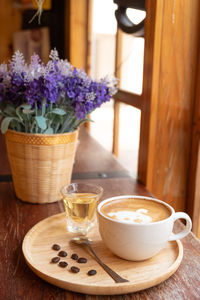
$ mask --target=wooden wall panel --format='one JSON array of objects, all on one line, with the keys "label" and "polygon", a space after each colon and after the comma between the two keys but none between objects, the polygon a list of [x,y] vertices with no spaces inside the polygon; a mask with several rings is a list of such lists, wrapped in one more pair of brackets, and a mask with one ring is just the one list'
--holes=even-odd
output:
[{"label": "wooden wall panel", "polygon": [[[193,231],[200,239],[200,180],[200,141],[200,42],[199,40],[198,51],[198,73],[196,83],[196,92],[194,109],[192,129],[192,145],[190,159],[190,165],[188,185],[187,206],[187,210],[192,217],[193,223]],[[200,21],[199,23],[199,29],[200,27]]]},{"label": "wooden wall panel", "polygon": [[15,1],[9,0],[0,0],[0,62],[4,62],[3,61],[7,62],[11,58],[12,52],[13,33],[19,30],[21,26],[21,11],[18,9],[13,7],[13,2]]},{"label": "wooden wall panel", "polygon": [[[83,68],[89,76],[91,73],[91,56],[92,40],[91,42],[92,34],[92,8],[93,0],[69,0],[69,9],[70,13],[69,16],[70,20],[69,24],[70,28],[69,37],[69,57],[70,63],[74,66],[78,68]],[[90,128],[90,121],[83,124],[89,130]]]},{"label": "wooden wall panel", "polygon": [[[162,31],[163,1],[156,1],[146,0],[146,9],[145,32],[144,39],[145,37],[144,58],[143,85],[142,98],[141,117],[140,136],[139,153],[138,168],[138,178],[143,184],[147,185],[147,178],[150,179],[147,175],[147,168],[149,163],[149,170],[153,168],[153,152],[152,154],[153,147],[149,147],[149,141],[150,139],[152,146],[154,143],[156,128],[157,105],[158,97],[158,87],[160,58]],[[150,128],[150,116],[151,118],[151,131]],[[151,160],[148,159],[151,157]]]},{"label": "wooden wall panel", "polygon": [[197,58],[199,6],[199,0],[190,1],[186,0],[168,1],[158,0],[154,2],[154,8],[151,1],[147,0],[147,23],[152,22],[151,15],[155,13],[154,35],[147,30],[146,34],[151,34],[153,39],[148,36],[146,38],[145,51],[150,53],[146,55],[144,74],[144,89],[143,93],[144,101],[142,126],[141,133],[140,154],[140,163],[139,167],[144,166],[139,173],[140,180],[144,182],[149,190],[159,198],[164,200],[173,205],[176,210],[184,210],[185,207],[188,177],[189,161],[189,157],[191,146],[192,115],[194,98]]},{"label": "wooden wall panel", "polygon": [[[188,210],[190,213],[192,217],[193,225],[193,232],[198,236],[196,237],[200,238],[200,132],[194,132],[193,135],[193,146],[192,159],[191,163],[192,163],[190,172],[191,170],[194,173],[190,173],[191,177],[189,182],[190,184],[189,189],[189,193],[188,197],[190,201],[188,204]],[[195,151],[196,153],[193,152]],[[195,156],[193,155],[196,154]]]},{"label": "wooden wall panel", "polygon": [[[120,102],[116,100],[115,96],[114,99],[114,104],[113,109],[114,107],[114,112],[113,127],[113,137],[112,148],[112,152],[117,158],[119,154],[119,136],[120,116]],[[121,67],[122,53],[122,49],[123,33],[118,27],[117,30],[115,40],[115,75],[120,81],[121,75],[121,70],[120,65]]]},{"label": "wooden wall panel", "polygon": [[88,57],[87,57],[89,50],[89,38],[88,34],[89,30],[89,26],[91,29],[91,25],[87,22],[89,22],[89,5],[91,5],[91,1],[89,0],[70,0],[70,54],[69,52],[70,60],[71,64],[78,68],[82,68],[87,71],[88,63]]}]

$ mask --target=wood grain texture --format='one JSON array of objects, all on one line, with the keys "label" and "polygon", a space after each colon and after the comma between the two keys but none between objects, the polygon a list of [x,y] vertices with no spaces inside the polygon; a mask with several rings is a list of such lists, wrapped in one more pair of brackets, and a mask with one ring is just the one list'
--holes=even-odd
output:
[{"label": "wood grain texture", "polygon": [[[198,144],[198,152],[197,165],[196,167],[197,169],[195,181],[195,190],[194,201],[193,214],[193,218],[195,227],[195,231],[194,231],[199,238],[200,238],[200,200],[199,202],[200,198],[200,144]],[[200,143],[200,140],[199,141]]]},{"label": "wood grain texture", "polygon": [[120,119],[120,102],[116,100],[114,102],[114,114],[113,131],[113,139],[112,148],[112,152],[117,158],[119,154],[119,135]]},{"label": "wood grain texture", "polygon": [[140,179],[146,184],[148,189],[158,197],[173,205],[178,210],[184,210],[186,206],[186,199],[190,149],[191,145],[191,135],[192,113],[194,98],[194,91],[197,61],[198,35],[199,11],[199,1],[153,1],[147,1],[146,37],[145,44],[146,52],[144,62],[144,104],[141,129],[140,158],[139,162],[140,170]]},{"label": "wood grain texture", "polygon": [[135,94],[130,92],[119,89],[118,92],[112,97],[116,100],[124,103],[136,107],[134,108],[141,109],[142,107],[142,102],[143,100],[142,95]]},{"label": "wood grain texture", "polygon": [[187,207],[188,213],[192,216],[193,226],[193,232],[198,236],[196,237],[200,238],[200,203],[199,199],[200,195],[200,184],[199,180],[200,172],[200,132],[194,125],[193,129],[192,140],[192,144],[190,160],[189,178],[188,185],[188,196]]},{"label": "wood grain texture", "polygon": [[[120,102],[114,99],[114,103],[113,110],[114,108],[114,113],[113,118],[114,116],[113,123],[113,133],[112,148],[112,152],[117,158],[119,154],[119,136],[120,116]],[[117,30],[115,40],[115,75],[120,81],[121,75],[121,70],[122,50],[122,36],[123,34],[121,30],[117,27]]]},{"label": "wood grain texture", "polygon": [[[156,285],[167,279],[176,271],[180,264],[183,256],[183,248],[181,242],[170,242],[156,255],[151,259],[141,262],[133,262],[121,259],[110,252],[103,243],[99,233],[97,223],[87,236],[93,240],[92,246],[96,253],[104,262],[121,276],[130,281],[125,283],[115,283],[113,279],[106,273],[85,248],[79,245],[75,245],[69,241],[77,235],[66,231],[66,217],[64,212],[45,219],[34,226],[27,234],[23,242],[23,253],[27,263],[32,270],[41,278],[48,282],[65,289],[86,294],[109,295],[115,295],[133,292],[145,289]],[[52,245],[56,243],[60,245],[62,250],[67,251],[67,258],[60,259],[68,263],[67,268],[61,268],[56,264],[50,263],[51,259],[57,255],[58,251],[52,250]],[[81,264],[71,259],[72,253],[77,253],[79,257],[87,257],[87,264]],[[70,272],[71,265],[79,268],[80,272],[77,274]],[[88,276],[87,271],[94,269],[98,272],[95,276]]]},{"label": "wood grain texture", "polygon": [[0,46],[1,44],[0,51],[0,63],[4,62],[8,62],[9,58],[10,60],[12,55],[12,50],[13,36],[14,32],[19,31],[21,28],[21,24],[22,20],[21,11],[13,6],[13,1],[11,0],[1,0],[0,3]]},{"label": "wood grain texture", "polygon": [[[139,147],[138,170],[138,177],[141,182],[146,185],[147,184],[148,158],[149,153],[150,130],[150,116],[156,116],[157,112],[157,94],[158,90],[153,88],[154,84],[158,81],[159,77],[158,67],[159,63],[160,51],[160,43],[162,31],[161,24],[161,19],[163,8],[163,1],[150,1],[146,0],[146,12],[147,12],[145,20],[145,32],[144,36],[145,40],[144,57],[143,84],[143,89],[142,93],[143,99],[141,111],[140,139]],[[151,138],[151,143],[154,143],[154,135]],[[155,101],[151,101],[152,98]]]},{"label": "wood grain texture", "polygon": [[[200,212],[199,197],[200,193],[199,188],[199,162],[200,156],[199,158],[200,128],[200,107],[199,103],[200,95],[200,53],[198,47],[198,67],[197,74],[196,87],[195,92],[196,92],[193,112],[192,135],[192,139],[190,157],[189,179],[188,184],[188,194],[187,209],[192,217],[193,221],[193,231],[200,239]],[[200,23],[199,26],[200,29]],[[200,46],[200,40],[199,43]]]},{"label": "wood grain texture", "polygon": [[89,4],[89,0],[81,1],[83,0],[70,0],[70,45],[69,43],[70,48],[69,55],[70,59],[70,63],[74,66],[78,68],[82,68],[87,71],[87,66],[88,36],[88,22]]},{"label": "wood grain texture", "polygon": [[[79,300],[83,299],[90,300],[123,300],[139,300],[143,299],[158,300],[178,300],[199,299],[200,293],[200,242],[191,232],[187,237],[182,240],[184,250],[184,254],[182,262],[176,273],[167,280],[155,287],[139,292],[121,296],[97,296],[83,295],[60,289],[42,280],[32,272],[26,264],[21,250],[22,242],[26,233],[37,223],[47,217],[61,212],[63,207],[61,202],[43,205],[23,203],[15,197],[12,183],[0,183],[0,277],[0,298],[7,300],[13,299],[28,300],[36,299],[39,300],[60,300],[69,299]],[[103,169],[108,171],[122,168],[117,162],[111,154],[106,151],[84,131],[80,136],[80,143],[76,159],[76,171],[85,171],[95,169],[103,163]],[[101,185],[104,189],[102,200],[109,197],[126,194],[130,194],[152,196],[142,185],[132,178],[113,178],[109,179],[98,179],[82,180],[82,182],[89,182]],[[180,221],[176,225],[176,230],[181,230],[182,227]],[[92,161],[95,157],[99,161]],[[85,155],[79,157],[78,153]],[[95,154],[89,152],[91,149]],[[106,170],[106,163],[108,167]]]},{"label": "wood grain texture", "polygon": [[11,174],[10,166],[9,165],[7,153],[5,141],[5,137],[4,135],[0,133],[0,175]]},{"label": "wood grain texture", "polygon": [[[64,291],[49,284],[38,278],[26,265],[22,254],[21,247],[22,240],[29,229],[39,221],[46,217],[60,212],[63,208],[61,203],[57,203],[41,205],[25,204],[15,198],[12,189],[12,184],[8,183],[0,183],[0,190],[1,199],[0,206],[0,218],[1,246],[0,255],[1,259],[0,288],[3,299],[22,299],[26,300],[33,299],[67,299],[64,297],[70,297],[73,299],[103,299],[97,296],[88,296]],[[200,294],[199,285],[200,287],[200,242],[191,234],[183,240],[184,256],[181,265],[175,274],[169,279],[158,286],[144,291],[125,296],[116,296],[116,299],[168,299],[191,299],[197,299]],[[98,180],[92,180],[92,182],[97,182],[103,186],[105,191],[104,198],[111,196],[115,191],[115,194],[131,193],[138,194],[144,194],[142,187],[138,188],[136,183],[135,188],[132,182],[126,179],[122,181],[113,179],[107,180],[102,179],[101,182]],[[122,190],[117,190],[120,185]],[[180,230],[180,224],[177,225]],[[110,299],[108,296],[104,299]]]}]

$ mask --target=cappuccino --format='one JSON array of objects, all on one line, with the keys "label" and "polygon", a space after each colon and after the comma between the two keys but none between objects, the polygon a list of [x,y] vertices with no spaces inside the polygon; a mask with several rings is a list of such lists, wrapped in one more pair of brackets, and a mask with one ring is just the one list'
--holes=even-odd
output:
[{"label": "cappuccino", "polygon": [[[168,241],[174,241],[185,237],[190,232],[192,225],[190,217],[185,212],[175,212],[173,208],[168,204],[155,198],[133,195],[125,195],[109,198],[104,200],[98,204],[97,211],[100,236],[108,249],[121,258],[134,261],[141,261],[152,257],[165,247]],[[181,232],[175,234],[173,231],[174,222],[179,219],[183,219],[186,220],[186,225]]]},{"label": "cappuccino", "polygon": [[102,214],[109,218],[113,219],[120,222],[131,223],[145,224],[157,222],[169,218],[172,213],[170,209],[162,203],[151,200],[144,199],[140,198],[122,198],[120,199],[112,200],[104,204],[101,208]]}]

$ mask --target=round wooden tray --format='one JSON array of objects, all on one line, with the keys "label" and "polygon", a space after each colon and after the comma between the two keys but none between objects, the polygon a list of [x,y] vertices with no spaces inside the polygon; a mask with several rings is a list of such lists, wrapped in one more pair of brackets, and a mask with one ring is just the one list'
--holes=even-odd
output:
[{"label": "round wooden tray", "polygon": [[[130,282],[120,283],[115,283],[111,277],[104,271],[87,251],[83,246],[73,245],[70,241],[75,234],[67,232],[66,226],[65,213],[61,213],[47,218],[36,224],[26,235],[24,239],[22,248],[27,263],[32,270],[40,277],[50,283],[59,287],[76,292],[88,294],[103,295],[125,294],[145,289],[156,285],[167,279],[176,271],[180,264],[183,256],[183,248],[180,241],[174,242],[168,242],[165,248],[152,258],[148,260],[140,262],[133,262],[121,259],[110,252],[103,243],[100,237],[97,226],[92,229],[88,236],[93,239],[93,247],[99,257],[109,266],[123,277],[128,279]],[[65,250],[68,254],[66,258],[61,259],[68,263],[68,268],[62,268],[55,264],[50,263],[52,257],[57,256],[57,251],[52,250],[52,245],[56,243],[60,245],[62,250]],[[89,261],[85,264],[81,264],[71,259],[71,253],[76,253],[81,257],[86,257]],[[70,266],[76,266],[80,268],[80,272],[75,274],[70,272]],[[88,276],[87,273],[91,268],[97,270],[96,276]]]}]

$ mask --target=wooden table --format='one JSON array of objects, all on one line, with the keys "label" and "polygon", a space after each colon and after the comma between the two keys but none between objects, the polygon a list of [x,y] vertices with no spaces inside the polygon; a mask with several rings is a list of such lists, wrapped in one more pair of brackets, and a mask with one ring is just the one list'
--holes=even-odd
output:
[{"label": "wooden table", "polygon": [[[164,282],[155,287],[139,292],[132,294],[117,296],[94,296],[75,293],[58,288],[43,281],[32,272],[26,264],[22,252],[21,247],[24,236],[31,227],[39,221],[47,217],[60,212],[63,210],[62,202],[41,205],[24,203],[17,199],[14,194],[5,148],[4,142],[0,136],[0,151],[1,155],[0,160],[0,299],[9,300],[27,300],[32,299],[37,300],[85,299],[89,300],[96,299],[122,299],[126,300],[133,299],[150,299],[155,300],[160,299],[164,300],[181,299],[191,300],[192,299],[200,299],[200,242],[192,233],[182,240],[184,248],[184,256],[181,265],[174,275]],[[129,175],[111,154],[105,150],[83,130],[80,131],[80,141],[76,156],[76,161],[74,167],[73,180],[92,182],[101,185],[104,189],[104,193],[102,199],[115,195],[132,194],[145,195],[149,196],[150,194],[145,188]],[[179,230],[182,226],[180,222],[176,226]]]}]

